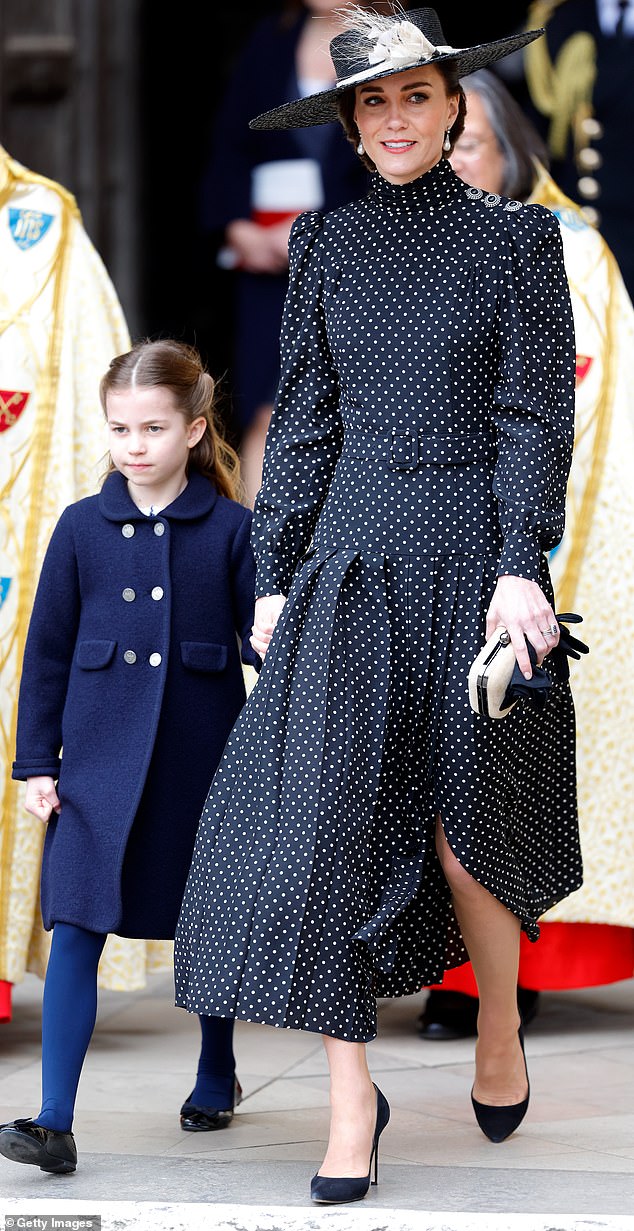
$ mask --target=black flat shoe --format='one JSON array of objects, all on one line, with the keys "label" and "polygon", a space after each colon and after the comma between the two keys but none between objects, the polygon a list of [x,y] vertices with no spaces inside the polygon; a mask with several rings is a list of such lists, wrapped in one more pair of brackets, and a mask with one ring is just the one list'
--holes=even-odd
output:
[{"label": "black flat shoe", "polygon": [[540,1002],[540,993],[534,990],[525,988],[518,986],[517,993],[518,1007],[523,1026],[524,1028],[532,1022],[539,1012]]},{"label": "black flat shoe", "polygon": [[417,1026],[419,1035],[422,1039],[443,1041],[475,1036],[477,1032],[477,1019],[479,1007],[479,999],[463,993],[436,989],[429,992],[423,1010],[418,1019]]},{"label": "black flat shoe", "polygon": [[530,1085],[524,1049],[524,1043],[523,1030],[521,1025],[518,1032],[524,1060],[528,1089],[526,1098],[517,1104],[502,1106],[494,1106],[481,1103],[476,1100],[471,1092],[471,1099],[477,1122],[484,1134],[494,1143],[500,1143],[510,1136],[518,1127],[522,1121],[528,1108],[530,1095]]},{"label": "black flat shoe", "polygon": [[236,1078],[234,1085],[234,1095],[231,1107],[224,1109],[200,1106],[190,1102],[191,1094],[180,1109],[180,1124],[183,1131],[194,1132],[208,1132],[227,1128],[233,1119],[234,1108],[240,1104],[243,1092],[240,1084]]},{"label": "black flat shoe", "polygon": [[315,1175],[311,1182],[311,1198],[314,1202],[327,1204],[348,1203],[363,1199],[370,1188],[372,1168],[374,1162],[374,1175],[373,1184],[378,1184],[378,1154],[379,1138],[390,1119],[390,1111],[389,1104],[380,1090],[374,1085],[376,1094],[377,1108],[376,1121],[368,1174],[363,1177],[345,1177],[337,1178]]},{"label": "black flat shoe", "polygon": [[61,1174],[75,1172],[77,1163],[77,1150],[72,1132],[63,1133],[34,1124],[31,1118],[21,1118],[0,1127],[0,1154],[13,1161],[39,1166],[42,1171]]},{"label": "black flat shoe", "polygon": [[[461,992],[432,989],[428,994],[423,1010],[417,1021],[418,1034],[422,1039],[429,1040],[445,1041],[477,1036],[477,1020],[479,1008],[479,999]],[[535,1017],[539,1009],[539,992],[518,986],[517,991],[518,1009],[525,1028]]]}]

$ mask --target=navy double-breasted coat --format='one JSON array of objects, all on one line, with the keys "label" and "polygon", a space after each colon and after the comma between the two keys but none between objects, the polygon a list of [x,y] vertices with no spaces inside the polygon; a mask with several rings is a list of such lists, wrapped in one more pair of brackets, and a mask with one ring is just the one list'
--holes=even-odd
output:
[{"label": "navy double-breasted coat", "polygon": [[14,779],[47,774],[57,779],[62,812],[49,820],[42,869],[42,911],[45,928],[60,920],[94,930],[132,936],[170,938],[174,932],[202,805],[230,730],[246,698],[241,661],[255,663],[248,639],[253,619],[254,563],[250,542],[251,511],[217,494],[210,481],[193,472],[183,493],[155,517],[146,517],[133,503],[123,477],[117,472],[107,478],[100,493],[67,507],[56,526],[44,560],[27,637],[21,681]]}]

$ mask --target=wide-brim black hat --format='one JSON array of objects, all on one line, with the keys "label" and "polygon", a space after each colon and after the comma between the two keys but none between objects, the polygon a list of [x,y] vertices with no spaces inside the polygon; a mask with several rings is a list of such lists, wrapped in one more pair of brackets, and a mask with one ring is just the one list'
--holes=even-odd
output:
[{"label": "wide-brim black hat", "polygon": [[352,8],[343,21],[350,26],[330,41],[330,54],[336,71],[337,83],[334,87],[279,106],[255,117],[249,124],[250,129],[275,129],[294,128],[328,123],[338,119],[338,101],[345,90],[359,84],[376,80],[422,65],[454,61],[460,78],[467,75],[515,52],[544,33],[544,28],[527,31],[468,48],[454,48],[447,45],[436,10],[427,7],[408,11],[398,11],[387,17],[365,9]]}]

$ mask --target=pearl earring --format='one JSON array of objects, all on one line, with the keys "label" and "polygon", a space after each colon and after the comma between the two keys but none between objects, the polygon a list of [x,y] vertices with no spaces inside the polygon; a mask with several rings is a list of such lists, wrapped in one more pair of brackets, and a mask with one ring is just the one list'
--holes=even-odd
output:
[{"label": "pearl earring", "polygon": [[361,138],[356,148],[356,151],[359,156],[361,156],[365,153],[364,148]]},{"label": "pearl earring", "polygon": [[445,136],[442,147],[445,152],[449,152],[451,149],[450,131],[449,127],[446,131]]}]

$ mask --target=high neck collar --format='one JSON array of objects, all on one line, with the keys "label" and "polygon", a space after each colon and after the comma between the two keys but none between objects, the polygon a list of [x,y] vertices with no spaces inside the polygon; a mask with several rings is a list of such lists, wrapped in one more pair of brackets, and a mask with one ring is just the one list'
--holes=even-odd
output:
[{"label": "high neck collar", "polygon": [[392,212],[409,214],[436,210],[444,207],[464,189],[464,183],[456,175],[447,159],[441,158],[439,162],[417,179],[403,184],[395,184],[386,180],[378,173],[374,174],[370,191],[370,196],[379,206]]}]

